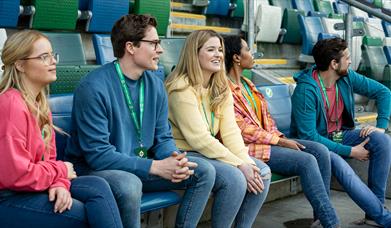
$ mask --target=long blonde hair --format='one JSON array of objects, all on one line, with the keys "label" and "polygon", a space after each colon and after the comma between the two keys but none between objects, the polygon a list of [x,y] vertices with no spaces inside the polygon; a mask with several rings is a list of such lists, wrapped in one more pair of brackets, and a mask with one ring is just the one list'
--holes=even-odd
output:
[{"label": "long blonde hair", "polygon": [[40,32],[32,30],[24,30],[11,35],[5,42],[1,57],[3,64],[4,71],[0,83],[0,94],[2,94],[11,88],[17,89],[21,94],[29,110],[36,118],[43,136],[43,138],[47,151],[50,147],[50,142],[53,136],[52,134],[54,127],[52,122],[49,117],[50,115],[50,110],[47,98],[48,88],[43,88],[35,99],[31,93],[27,88],[24,81],[22,79],[25,75],[17,69],[15,63],[19,60],[26,58],[32,54],[35,41],[44,38],[49,39]]},{"label": "long blonde hair", "polygon": [[[165,83],[168,93],[184,90],[189,86],[191,86],[199,92],[202,87],[204,79],[202,75],[202,71],[198,57],[200,50],[203,46],[210,38],[215,37],[219,38],[223,51],[224,49],[224,45],[223,38],[219,34],[212,30],[198,30],[192,32],[186,39],[185,43],[180,55],[179,62],[172,73],[170,74]],[[209,85],[211,93],[211,110],[217,114],[218,114],[219,109],[227,98],[229,91],[225,70],[224,63],[222,63],[220,71],[213,74],[209,81]],[[182,88],[176,88],[176,81],[180,78],[187,78],[189,85]]]}]

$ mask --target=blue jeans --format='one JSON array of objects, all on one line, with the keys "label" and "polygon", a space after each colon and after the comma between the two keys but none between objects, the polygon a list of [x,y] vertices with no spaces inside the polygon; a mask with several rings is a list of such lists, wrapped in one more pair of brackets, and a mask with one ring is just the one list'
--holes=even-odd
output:
[{"label": "blue jeans", "polygon": [[[389,228],[391,225],[391,213],[383,207],[387,180],[390,168],[391,146],[391,140],[389,136],[383,133],[374,132],[369,135],[370,141],[364,146],[369,151],[370,155],[369,159],[368,182],[368,186],[364,184],[345,160],[335,153],[331,153],[331,161],[333,174],[344,189],[360,208],[364,210],[367,215],[378,223]],[[354,130],[344,131],[342,144],[347,145],[354,146],[366,139],[359,136],[360,129]]]},{"label": "blue jeans", "polygon": [[118,209],[108,184],[102,178],[89,176],[75,178],[71,183],[71,194],[73,198],[73,204],[70,210],[67,210],[62,213],[54,213],[54,202],[50,202],[48,196],[48,192],[11,192],[8,196],[0,197],[0,219],[2,227],[54,227],[58,228],[81,227],[95,227],[99,228],[116,227],[120,228],[122,225]]},{"label": "blue jeans", "polygon": [[116,170],[93,171],[88,174],[103,177],[109,184],[111,188],[118,205],[124,227],[129,228],[136,228],[140,227],[140,209],[142,192],[153,192],[171,190],[186,190],[183,197],[177,213],[176,222],[176,227],[196,227],[202,215],[204,209],[206,205],[214,183],[216,174],[213,166],[199,158],[188,156],[189,160],[198,164],[198,167],[194,170],[194,174],[188,179],[179,183],[174,183],[157,176],[151,175],[147,178],[142,178],[126,171]]},{"label": "blue jeans", "polygon": [[258,167],[260,168],[263,181],[265,187],[262,193],[256,195],[247,191],[247,182],[244,175],[238,168],[217,160],[208,158],[196,152],[187,152],[190,154],[201,158],[213,165],[216,171],[216,178],[214,188],[213,186],[214,200],[212,210],[212,227],[231,227],[234,222],[236,227],[250,228],[255,220],[266,198],[270,184],[270,177],[271,175],[269,167],[261,161],[254,158],[253,159]]},{"label": "blue jeans", "polygon": [[267,163],[273,172],[288,176],[297,175],[301,177],[301,184],[305,195],[314,209],[314,214],[320,221],[323,227],[335,227],[339,225],[339,221],[336,212],[331,203],[329,197],[331,174],[330,153],[328,149],[320,143],[304,140],[296,140],[306,147],[302,152],[279,146],[272,146],[270,159]]}]

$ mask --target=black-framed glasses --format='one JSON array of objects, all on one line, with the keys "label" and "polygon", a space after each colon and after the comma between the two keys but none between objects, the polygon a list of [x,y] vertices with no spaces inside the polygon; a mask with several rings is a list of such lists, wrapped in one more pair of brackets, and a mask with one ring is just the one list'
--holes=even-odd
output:
[{"label": "black-framed glasses", "polygon": [[59,54],[57,53],[45,53],[35,57],[30,57],[22,59],[23,60],[40,59],[44,64],[49,66],[49,65],[53,63],[53,60],[55,60],[57,64],[59,61]]},{"label": "black-framed glasses", "polygon": [[140,39],[142,40],[138,40],[142,42],[147,42],[153,44],[154,44],[154,49],[156,52],[158,45],[161,45],[161,40],[148,40]]}]

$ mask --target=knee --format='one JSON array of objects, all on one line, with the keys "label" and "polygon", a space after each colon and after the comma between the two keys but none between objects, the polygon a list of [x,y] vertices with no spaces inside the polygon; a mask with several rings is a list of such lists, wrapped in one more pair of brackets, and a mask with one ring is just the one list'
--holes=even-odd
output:
[{"label": "knee", "polygon": [[126,202],[139,202],[141,201],[142,191],[142,183],[140,179],[135,175],[131,173],[123,171],[118,170],[117,177],[118,178],[116,182],[111,184],[110,186],[116,198],[117,199],[121,199],[125,201]]},{"label": "knee", "polygon": [[222,174],[217,173],[216,175],[218,175],[224,179],[224,182],[227,189],[231,192],[237,194],[243,195],[243,197],[246,192],[247,188],[247,181],[244,175],[240,170],[239,168],[233,167],[232,168],[228,173]]},{"label": "knee", "polygon": [[271,170],[269,166],[263,162],[255,158],[252,158],[256,164],[256,165],[260,170],[260,174],[263,180],[264,179],[270,179],[271,177]]},{"label": "knee", "polygon": [[299,172],[301,171],[312,172],[314,168],[315,169],[318,169],[318,164],[317,160],[314,155],[306,153],[302,153],[301,159],[297,162],[298,166],[297,169],[298,167]]},{"label": "knee", "polygon": [[197,163],[197,167],[194,170],[194,175],[198,180],[203,182],[208,183],[212,186],[214,184],[216,176],[216,171],[213,165],[208,162],[207,160],[199,158],[191,158],[190,161]]},{"label": "knee", "polygon": [[[383,149],[383,148],[389,151],[391,147],[391,137],[388,135],[387,134],[375,131],[376,132],[372,132],[369,136],[370,140],[368,144],[372,147],[375,147]],[[375,150],[374,152],[376,152]]]}]

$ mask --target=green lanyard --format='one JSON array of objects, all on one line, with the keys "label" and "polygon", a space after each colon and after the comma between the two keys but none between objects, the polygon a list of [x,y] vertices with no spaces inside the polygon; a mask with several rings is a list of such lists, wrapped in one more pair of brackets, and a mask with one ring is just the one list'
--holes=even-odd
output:
[{"label": "green lanyard", "polygon": [[212,126],[210,126],[206,113],[205,107],[203,101],[202,103],[202,99],[201,101],[202,105],[205,118],[208,125],[210,129],[211,135],[214,137],[215,136],[214,131],[214,112],[211,112],[211,120]]},{"label": "green lanyard", "polygon": [[[245,89],[250,97],[251,97],[251,99],[255,108],[256,113],[257,115],[258,111],[257,104],[256,104],[254,96],[245,80],[241,79],[242,84],[244,85]],[[243,95],[249,105],[251,106],[251,102],[250,101],[247,97],[247,96],[244,95],[242,91],[242,93]]]},{"label": "green lanyard", "polygon": [[[328,109],[330,109],[330,105],[328,97],[325,86],[324,85],[323,81],[320,75],[319,70],[317,76],[321,86],[323,93],[323,94],[325,98]],[[338,111],[339,94],[339,90],[337,84],[337,83],[335,84],[336,90],[336,106],[335,110],[336,124],[338,127],[338,118],[337,116],[338,114],[337,109]]]},{"label": "green lanyard", "polygon": [[138,139],[139,141],[140,147],[143,147],[142,142],[142,131],[141,133],[142,127],[142,119],[144,111],[144,81],[142,77],[141,79],[139,95],[140,115],[139,119],[138,121],[137,117],[133,103],[127,86],[122,71],[118,62],[119,61],[115,61],[114,63],[116,68],[117,73],[120,80],[121,85],[124,96],[127,102],[130,114],[137,132]]}]

